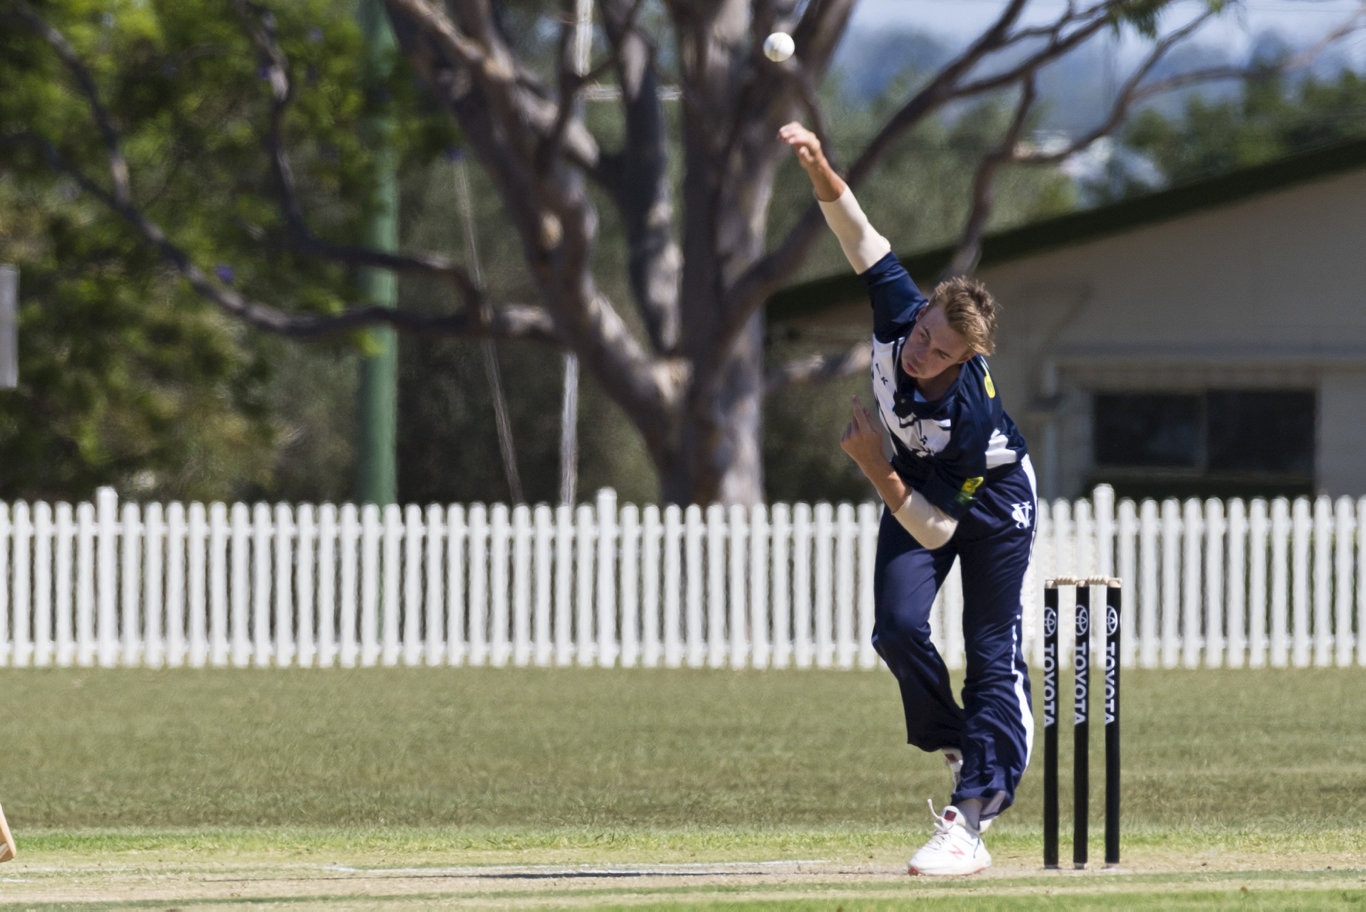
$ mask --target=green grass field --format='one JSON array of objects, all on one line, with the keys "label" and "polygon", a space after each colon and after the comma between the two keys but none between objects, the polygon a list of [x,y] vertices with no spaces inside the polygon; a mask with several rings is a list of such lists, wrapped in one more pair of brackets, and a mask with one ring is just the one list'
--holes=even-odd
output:
[{"label": "green grass field", "polygon": [[[905,747],[895,687],[886,672],[476,669],[369,669],[361,670],[8,670],[0,673],[10,709],[0,721],[4,766],[0,797],[20,845],[20,857],[0,868],[0,908],[418,908],[459,902],[462,908],[897,908],[970,898],[974,909],[1118,907],[1306,909],[1366,907],[1366,670],[1124,671],[1124,857],[1118,872],[1101,869],[1101,736],[1093,725],[1091,871],[1041,871],[1039,756],[1013,808],[987,836],[997,865],[986,875],[952,881],[909,879],[903,863],[932,830],[925,799],[946,800],[948,779],[939,758]],[[1063,862],[1070,860],[1070,729],[1063,713]]]}]

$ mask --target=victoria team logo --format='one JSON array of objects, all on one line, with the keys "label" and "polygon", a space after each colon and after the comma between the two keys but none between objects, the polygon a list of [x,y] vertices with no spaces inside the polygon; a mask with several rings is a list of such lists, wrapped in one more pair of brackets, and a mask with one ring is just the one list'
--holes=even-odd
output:
[{"label": "victoria team logo", "polygon": [[1023,530],[1031,527],[1033,515],[1033,504],[1026,502],[1024,503],[1017,503],[1012,505],[1011,514],[1017,528]]}]

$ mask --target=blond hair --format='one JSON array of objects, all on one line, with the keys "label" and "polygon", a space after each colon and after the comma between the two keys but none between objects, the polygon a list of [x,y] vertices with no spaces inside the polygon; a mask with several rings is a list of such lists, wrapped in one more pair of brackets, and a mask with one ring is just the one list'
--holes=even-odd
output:
[{"label": "blond hair", "polygon": [[982,355],[991,355],[995,349],[994,337],[997,327],[998,307],[992,295],[981,282],[961,276],[945,280],[936,286],[929,298],[929,307],[943,307],[947,325],[962,337],[972,351]]}]

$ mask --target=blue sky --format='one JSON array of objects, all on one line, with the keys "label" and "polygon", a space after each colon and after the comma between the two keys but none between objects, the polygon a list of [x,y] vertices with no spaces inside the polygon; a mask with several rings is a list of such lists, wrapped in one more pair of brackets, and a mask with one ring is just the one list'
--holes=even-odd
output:
[{"label": "blue sky", "polygon": [[[1366,7],[1364,0],[1246,0],[1200,32],[1201,43],[1222,43],[1232,50],[1241,51],[1259,34],[1268,29],[1275,29],[1291,39],[1307,40],[1322,34],[1353,13]],[[989,24],[1006,4],[1001,0],[859,0],[854,13],[854,27],[899,24],[916,25],[947,38],[965,40],[974,36]],[[1067,5],[1065,0],[1035,0],[1029,6],[1045,15],[1056,14]],[[1204,6],[1201,0],[1181,0],[1173,6],[1173,12],[1184,20]],[[1345,45],[1355,60],[1366,59],[1366,37],[1357,37]]]}]

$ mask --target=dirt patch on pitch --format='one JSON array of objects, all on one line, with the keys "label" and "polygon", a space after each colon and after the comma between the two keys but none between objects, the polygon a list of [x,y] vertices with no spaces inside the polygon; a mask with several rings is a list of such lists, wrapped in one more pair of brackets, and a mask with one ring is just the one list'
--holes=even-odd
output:
[{"label": "dirt patch on pitch", "polygon": [[0,870],[0,902],[9,903],[125,904],[170,909],[191,901],[197,910],[282,906],[291,910],[412,909],[435,904],[490,910],[638,905],[672,901],[706,902],[709,898],[724,902],[832,899],[894,900],[912,894],[921,898],[1076,893],[1098,894],[1146,889],[1160,883],[1234,890],[1366,888],[1366,873],[1353,858],[1320,858],[1312,871],[1294,864],[1304,859],[1274,859],[1263,855],[1201,859],[1148,853],[1116,869],[1045,872],[1029,859],[998,858],[996,866],[972,878],[932,879],[908,877],[900,861],[878,859],[858,864],[820,859],[676,864],[375,866],[289,861],[162,863],[152,860],[103,864],[75,861],[15,860]]}]

